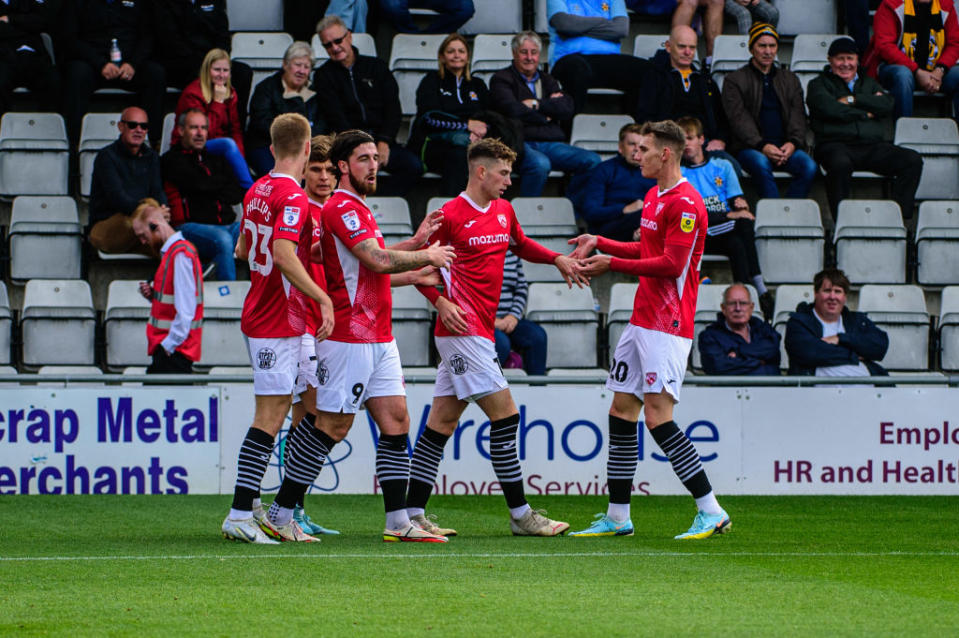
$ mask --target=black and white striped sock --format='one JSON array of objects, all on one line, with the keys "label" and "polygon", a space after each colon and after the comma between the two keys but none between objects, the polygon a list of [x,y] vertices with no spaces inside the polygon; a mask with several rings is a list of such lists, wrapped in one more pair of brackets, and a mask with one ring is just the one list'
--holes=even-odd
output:
[{"label": "black and white striped sock", "polygon": [[292,510],[297,503],[301,502],[306,490],[316,481],[329,454],[336,442],[324,432],[314,426],[312,421],[304,418],[300,425],[291,431],[286,439],[287,461],[283,482],[274,502],[279,507]]},{"label": "black and white striped sock", "polygon": [[650,430],[651,435],[670,461],[675,473],[694,498],[699,498],[713,491],[701,464],[700,457],[695,447],[685,434],[678,427],[674,421],[668,421]]},{"label": "black and white striped sock", "polygon": [[237,476],[232,509],[243,512],[252,511],[253,499],[259,496],[260,484],[268,466],[273,447],[274,437],[263,430],[251,427],[248,431],[239,451],[237,465]]},{"label": "black and white striped sock", "polygon": [[406,495],[410,471],[410,462],[407,450],[407,434],[391,435],[381,435],[376,450],[375,468],[379,484],[383,492],[385,511],[388,513],[403,509],[405,513],[406,502]]},{"label": "black and white striped sock", "polygon": [[516,439],[516,435],[520,418],[518,413],[500,420],[491,421],[490,434],[490,454],[493,468],[510,509],[520,508],[527,504],[522,483],[523,477],[518,458]]},{"label": "black and white striped sock", "polygon": [[611,415],[609,415],[609,442],[607,466],[607,482],[610,504],[630,504],[632,484],[638,464],[638,427],[635,421],[630,421]]},{"label": "black and white striped sock", "polygon": [[450,437],[431,429],[425,428],[414,446],[410,467],[410,479],[407,500],[407,508],[424,509],[433,489],[445,445]]}]

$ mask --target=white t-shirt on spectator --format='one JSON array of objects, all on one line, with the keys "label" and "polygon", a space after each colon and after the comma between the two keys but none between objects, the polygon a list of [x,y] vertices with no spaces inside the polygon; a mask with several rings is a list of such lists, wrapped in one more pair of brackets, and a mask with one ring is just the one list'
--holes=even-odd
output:
[{"label": "white t-shirt on spectator", "polygon": [[[828,366],[816,367],[815,376],[820,377],[846,377],[869,376],[870,374],[868,369],[861,360],[856,364],[848,364],[833,366]],[[829,337],[845,332],[841,315],[838,320],[834,322],[825,322],[814,310],[814,314],[823,327],[823,337]]]}]

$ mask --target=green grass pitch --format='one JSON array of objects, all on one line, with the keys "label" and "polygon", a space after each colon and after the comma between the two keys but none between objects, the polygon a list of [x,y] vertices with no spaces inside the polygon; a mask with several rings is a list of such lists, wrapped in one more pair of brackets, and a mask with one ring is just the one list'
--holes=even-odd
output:
[{"label": "green grass pitch", "polygon": [[[430,504],[440,521],[461,531],[447,545],[382,543],[382,500],[375,496],[310,496],[307,509],[317,521],[344,532],[319,544],[247,545],[224,541],[218,530],[229,504],[228,496],[0,496],[0,635],[271,636],[772,636],[955,636],[959,628],[959,497],[726,497],[721,500],[734,521],[731,533],[704,541],[674,541],[671,536],[687,529],[694,513],[690,498],[648,497],[633,499],[634,537],[596,539],[511,537],[501,497],[435,497]],[[537,497],[532,504],[579,529],[606,507],[604,497]]]}]

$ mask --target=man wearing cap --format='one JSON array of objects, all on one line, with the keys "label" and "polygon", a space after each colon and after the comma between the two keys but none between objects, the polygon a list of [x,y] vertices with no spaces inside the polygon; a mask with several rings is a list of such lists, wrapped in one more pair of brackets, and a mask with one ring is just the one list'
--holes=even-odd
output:
[{"label": "man wearing cap", "polygon": [[761,198],[777,198],[779,194],[773,175],[773,171],[787,171],[794,178],[786,191],[786,198],[806,198],[817,169],[814,161],[805,151],[806,123],[802,89],[796,74],[776,64],[779,36],[775,28],[765,23],[755,23],[750,31],[748,43],[752,57],[748,63],[725,78],[722,93],[722,100],[730,125],[729,148],[753,179]]},{"label": "man wearing cap", "polygon": [[832,41],[828,51],[829,65],[809,83],[807,101],[811,124],[816,140],[815,158],[826,170],[826,190],[831,211],[835,219],[840,201],[849,196],[852,173],[857,170],[867,170],[894,178],[892,195],[906,218],[912,217],[916,190],[921,176],[923,161],[918,152],[892,144],[887,137],[892,118],[894,99],[872,78],[859,72],[857,45],[852,38],[844,36]]}]

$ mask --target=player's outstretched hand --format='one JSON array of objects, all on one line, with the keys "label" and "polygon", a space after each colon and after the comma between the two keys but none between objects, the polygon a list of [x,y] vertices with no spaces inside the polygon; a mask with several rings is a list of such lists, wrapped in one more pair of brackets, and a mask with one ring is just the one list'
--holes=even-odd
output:
[{"label": "player's outstretched hand", "polygon": [[437,268],[433,266],[426,266],[410,273],[412,277],[412,285],[429,286],[438,286],[442,281],[441,277]]},{"label": "player's outstretched hand", "polygon": [[468,329],[468,324],[466,320],[466,314],[457,304],[445,297],[438,297],[436,305],[439,318],[447,330],[455,334],[464,334]]},{"label": "player's outstretched hand", "polygon": [[589,279],[582,272],[581,262],[568,256],[558,255],[554,261],[554,263],[566,282],[570,289],[574,283],[580,288],[589,287]]},{"label": "player's outstretched hand", "polygon": [[590,255],[596,247],[597,243],[597,239],[595,235],[587,234],[583,234],[569,240],[568,244],[577,246],[569,256],[573,259],[584,259]]},{"label": "player's outstretched hand", "polygon": [[581,273],[586,276],[591,277],[597,276],[606,273],[610,268],[611,257],[608,255],[595,255],[584,260],[582,263]]},{"label": "player's outstretched hand", "polygon": [[444,218],[444,213],[442,209],[438,209],[428,213],[419,226],[413,238],[416,242],[417,247],[426,245],[430,237],[441,225]]},{"label": "player's outstretched hand", "polygon": [[451,245],[441,246],[437,240],[425,250],[429,258],[429,263],[438,268],[448,266],[455,258],[455,251]]},{"label": "player's outstretched hand", "polygon": [[325,340],[331,335],[334,327],[334,310],[331,301],[326,301],[319,304],[321,313],[321,322],[316,331],[315,338],[319,341]]}]

